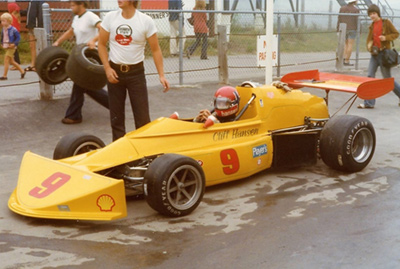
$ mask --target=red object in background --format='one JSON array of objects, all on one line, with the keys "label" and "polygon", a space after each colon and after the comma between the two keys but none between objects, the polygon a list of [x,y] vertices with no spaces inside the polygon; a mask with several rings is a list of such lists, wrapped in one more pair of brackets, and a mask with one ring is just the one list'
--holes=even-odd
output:
[{"label": "red object in background", "polygon": [[154,9],[167,10],[168,8],[168,0],[142,0],[141,3],[141,9]]}]

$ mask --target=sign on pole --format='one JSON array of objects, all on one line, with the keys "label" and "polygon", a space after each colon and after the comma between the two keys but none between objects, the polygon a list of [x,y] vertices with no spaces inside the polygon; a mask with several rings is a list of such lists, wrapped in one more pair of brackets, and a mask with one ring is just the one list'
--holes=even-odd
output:
[{"label": "sign on pole", "polygon": [[[263,36],[257,36],[257,66],[260,67],[266,67],[267,61],[267,46],[268,46],[267,42],[267,38],[264,34]],[[274,67],[278,65],[277,59],[278,51],[278,36],[273,34],[272,43],[271,63]]]}]

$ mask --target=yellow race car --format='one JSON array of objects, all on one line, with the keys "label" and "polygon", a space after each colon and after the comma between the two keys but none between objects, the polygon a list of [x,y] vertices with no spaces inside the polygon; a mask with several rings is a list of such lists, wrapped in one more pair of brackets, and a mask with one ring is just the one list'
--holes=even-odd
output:
[{"label": "yellow race car", "polygon": [[304,86],[332,90],[346,91],[365,99],[376,98],[393,89],[393,79],[383,79],[363,78],[311,71],[287,74],[281,81],[270,86],[256,86],[248,81],[237,87],[242,101],[235,121],[213,125],[207,128],[201,123],[197,123],[190,119],[176,119],[161,117],[106,146],[98,137],[85,134],[70,134],[61,139],[54,152],[54,161],[26,151],[22,161],[17,186],[9,199],[8,205],[11,210],[22,215],[41,218],[93,220],[110,220],[125,217],[127,213],[125,196],[143,194],[149,205],[163,215],[177,217],[191,213],[201,202],[205,187],[244,178],[271,167],[291,167],[315,164],[319,155],[330,168],[350,172],[360,171],[371,161],[375,147],[375,131],[370,121],[362,117],[347,115],[330,117],[325,99],[296,89]]}]

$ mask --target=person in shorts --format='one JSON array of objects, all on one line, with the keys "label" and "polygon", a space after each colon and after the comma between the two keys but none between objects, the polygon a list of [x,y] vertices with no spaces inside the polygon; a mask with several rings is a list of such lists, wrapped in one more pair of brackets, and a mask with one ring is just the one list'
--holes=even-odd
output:
[{"label": "person in shorts", "polygon": [[27,71],[36,71],[35,67],[36,57],[36,39],[34,35],[34,28],[43,28],[43,17],[42,6],[44,2],[44,1],[31,0],[28,7],[27,14],[27,19],[26,28],[28,29],[29,33],[29,37],[31,57],[31,62],[29,66],[24,69]]},{"label": "person in shorts", "polygon": [[25,78],[26,71],[23,70],[19,64],[15,62],[14,58],[14,54],[20,40],[20,35],[17,29],[11,25],[12,23],[12,17],[10,13],[3,13],[0,18],[2,27],[1,36],[1,43],[4,50],[5,48],[4,65],[4,70],[3,75],[0,80],[8,80],[7,76],[10,64],[16,67],[21,73],[21,79]]},{"label": "person in shorts", "polygon": [[[106,73],[109,98],[109,104],[113,141],[124,136],[126,132],[125,125],[125,100],[128,93],[132,109],[134,115],[135,127],[138,128],[150,122],[148,95],[143,61],[145,57],[144,52],[147,41],[152,52],[154,62],[158,72],[160,82],[165,92],[169,90],[169,83],[164,75],[163,62],[163,56],[158,42],[157,29],[153,20],[151,17],[137,10],[138,1],[126,0],[118,0],[119,10],[108,12],[102,21],[98,46],[99,54],[103,64]],[[110,52],[108,54],[107,45],[109,41]]]},{"label": "person in shorts", "polygon": [[[353,66],[353,64],[350,64],[350,59],[352,52],[357,33],[358,17],[359,16],[339,15],[338,20],[337,27],[337,31],[339,31],[339,27],[340,23],[344,23],[347,25],[346,28],[345,46],[344,55],[344,66]],[[346,0],[347,5],[341,7],[339,13],[352,14],[358,14],[360,13],[359,9],[355,5],[357,4],[357,0]]]}]

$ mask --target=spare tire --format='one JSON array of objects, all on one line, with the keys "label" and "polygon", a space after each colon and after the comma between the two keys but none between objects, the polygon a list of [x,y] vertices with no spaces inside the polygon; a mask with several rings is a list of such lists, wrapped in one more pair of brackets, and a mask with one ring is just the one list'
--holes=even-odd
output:
[{"label": "spare tire", "polygon": [[98,90],[103,88],[106,84],[107,80],[104,68],[102,64],[97,49],[91,49],[85,44],[81,44],[74,47],[68,60],[66,66],[66,70],[68,75],[74,83],[85,89],[90,90]]},{"label": "spare tire", "polygon": [[68,52],[64,48],[54,46],[50,46],[42,50],[37,56],[35,66],[37,73],[42,80],[46,83],[52,85],[60,84],[68,78],[66,70],[66,63],[69,56]]}]

